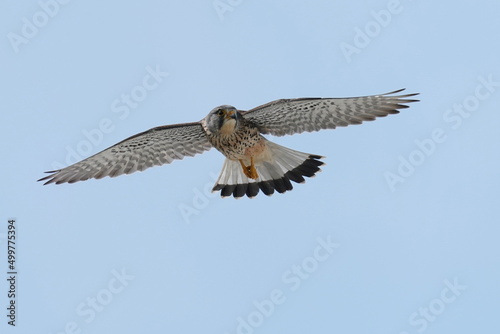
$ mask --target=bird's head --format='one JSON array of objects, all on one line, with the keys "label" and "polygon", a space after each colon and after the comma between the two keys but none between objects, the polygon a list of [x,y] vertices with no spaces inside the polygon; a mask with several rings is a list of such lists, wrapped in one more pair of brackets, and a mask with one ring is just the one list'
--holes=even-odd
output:
[{"label": "bird's head", "polygon": [[231,134],[236,128],[238,124],[239,120],[241,116],[235,107],[227,105],[223,105],[213,109],[207,116],[205,120],[208,128],[211,132],[215,133],[226,134]]}]

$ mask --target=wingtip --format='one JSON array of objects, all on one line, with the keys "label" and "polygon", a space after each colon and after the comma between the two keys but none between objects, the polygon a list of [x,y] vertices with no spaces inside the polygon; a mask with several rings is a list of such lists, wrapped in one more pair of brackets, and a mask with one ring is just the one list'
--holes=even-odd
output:
[{"label": "wingtip", "polygon": [[[44,177],[37,180],[37,182],[41,182],[46,180],[50,178],[50,176],[46,176],[48,177]],[[51,183],[51,180],[49,180],[45,182],[44,181],[43,185],[47,185],[47,184]]]},{"label": "wingtip", "polygon": [[47,181],[42,184],[45,185],[46,185],[54,183],[55,184],[59,184],[63,182],[56,182],[55,177],[57,173],[61,171],[61,169],[57,170],[47,171],[43,172],[50,175],[45,176],[37,180],[37,182],[45,181]]},{"label": "wingtip", "polygon": [[403,88],[393,91],[383,94],[384,95],[396,94],[406,90],[406,88]]},{"label": "wingtip", "polygon": [[[400,93],[406,90],[406,88],[402,88],[394,91],[383,94],[381,95],[390,95]],[[415,93],[410,93],[398,96],[396,97],[400,98],[404,98],[407,97],[416,96],[420,94],[419,92]],[[404,101],[407,102],[417,102],[421,100],[407,100],[409,101]]]}]

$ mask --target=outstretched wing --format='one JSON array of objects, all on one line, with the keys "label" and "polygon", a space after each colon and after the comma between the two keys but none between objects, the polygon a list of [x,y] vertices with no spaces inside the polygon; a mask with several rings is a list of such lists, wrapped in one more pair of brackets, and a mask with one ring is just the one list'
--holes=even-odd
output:
[{"label": "outstretched wing", "polygon": [[379,95],[345,98],[313,98],[283,99],[274,101],[247,111],[241,112],[244,118],[254,123],[259,129],[261,133],[280,136],[305,132],[317,131],[323,129],[333,129],[339,126],[346,126],[352,124],[360,124],[364,121],[368,121],[391,114],[399,113],[399,109],[408,108],[407,103],[419,101],[409,98],[418,94],[393,95],[405,89]]},{"label": "outstretched wing", "polygon": [[58,184],[67,182],[72,183],[93,178],[98,179],[108,176],[113,177],[123,174],[128,174],[138,171],[142,171],[150,167],[171,163],[174,160],[204,152],[212,147],[208,140],[200,122],[194,122],[156,127],[128,138],[92,156],[65,168],[47,172],[52,174],[37,181],[46,181],[45,184],[54,183]]}]

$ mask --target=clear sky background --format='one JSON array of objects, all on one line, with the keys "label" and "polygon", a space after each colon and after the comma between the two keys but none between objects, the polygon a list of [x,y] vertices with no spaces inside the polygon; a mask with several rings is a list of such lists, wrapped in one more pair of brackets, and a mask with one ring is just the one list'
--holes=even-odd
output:
[{"label": "clear sky background", "polygon": [[[0,199],[0,332],[5,333],[335,333],[498,333],[500,287],[499,205],[500,47],[498,40],[500,4],[497,0],[471,2],[414,0],[318,1],[265,1],[213,0],[124,2],[33,0],[20,2],[0,2],[0,78],[2,183]],[[221,168],[224,157],[215,150],[140,173],[73,184],[43,186],[35,181],[47,171],[94,154],[133,134],[161,125],[200,120],[215,106],[228,103],[244,110],[279,98],[359,96],[384,93],[402,88],[419,93],[421,100],[399,114],[348,128],[272,139],[291,148],[328,157],[322,173],[288,193],[235,200],[208,193]],[[17,236],[16,328],[8,325],[7,220],[15,217]]]}]

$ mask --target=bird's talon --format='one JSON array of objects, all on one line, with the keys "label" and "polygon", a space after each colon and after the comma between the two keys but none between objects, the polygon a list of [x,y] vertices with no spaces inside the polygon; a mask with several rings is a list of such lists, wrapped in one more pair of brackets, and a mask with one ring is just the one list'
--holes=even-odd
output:
[{"label": "bird's talon", "polygon": [[244,175],[252,179],[256,179],[258,178],[258,174],[255,167],[253,157],[251,159],[251,164],[250,166],[246,166],[241,159],[239,161],[242,167]]},{"label": "bird's talon", "polygon": [[253,160],[251,166],[248,167],[248,170],[249,176],[247,176],[253,179],[257,179],[258,177],[258,175],[255,167],[253,163]]}]

